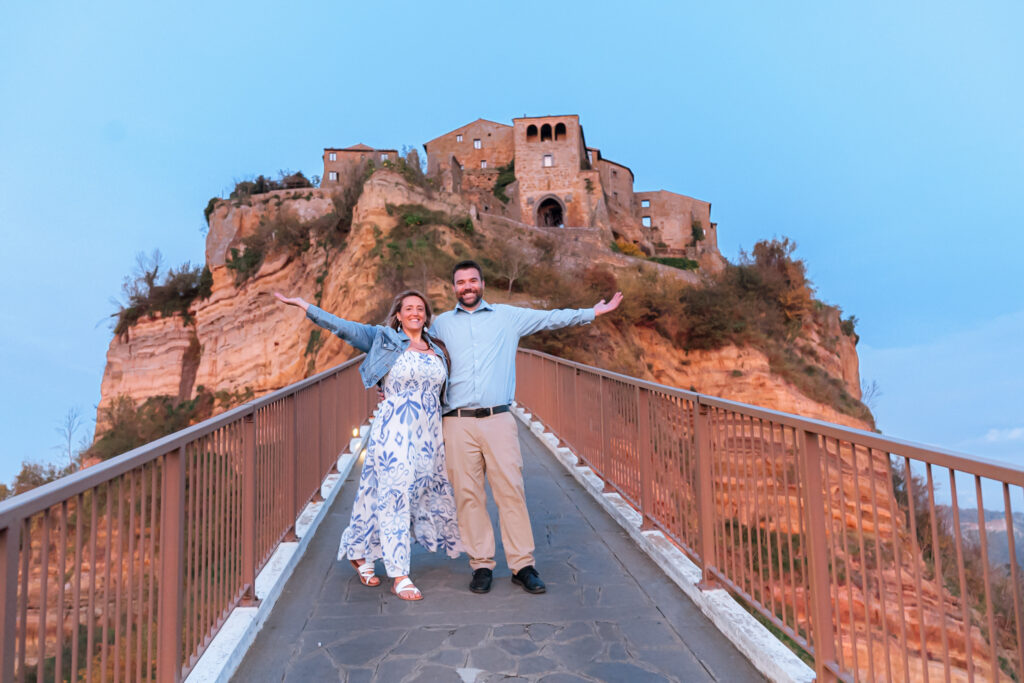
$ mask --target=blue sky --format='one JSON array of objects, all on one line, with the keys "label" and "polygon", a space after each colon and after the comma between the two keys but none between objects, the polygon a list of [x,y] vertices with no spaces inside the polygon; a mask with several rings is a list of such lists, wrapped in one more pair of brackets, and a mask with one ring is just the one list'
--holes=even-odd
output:
[{"label": "blue sky", "polygon": [[579,113],[589,144],[635,171],[637,190],[667,189],[711,201],[723,254],[732,259],[763,237],[787,236],[796,241],[821,298],[857,316],[863,376],[883,389],[875,408],[879,426],[889,434],[1020,463],[1024,450],[1023,306],[1019,259],[1024,249],[1024,62],[1022,5],[1013,2],[963,3],[628,3],[613,12],[590,3],[445,3],[171,3],[60,3],[43,1],[5,7],[0,39],[0,223],[5,255],[0,284],[7,296],[0,312],[0,480],[9,480],[23,459],[54,458],[55,427],[70,406],[94,416],[116,295],[138,252],[160,249],[169,265],[203,261],[203,206],[243,177],[289,169],[318,175],[324,146],[415,146],[479,116],[505,122],[524,114]]}]

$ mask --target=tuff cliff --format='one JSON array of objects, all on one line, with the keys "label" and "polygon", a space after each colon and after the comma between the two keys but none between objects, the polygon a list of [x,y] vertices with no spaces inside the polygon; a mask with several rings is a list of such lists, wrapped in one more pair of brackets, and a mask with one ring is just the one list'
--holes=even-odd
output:
[{"label": "tuff cliff", "polygon": [[[544,297],[541,277],[529,291],[507,291],[509,259],[547,260],[549,271],[571,272],[598,264],[613,274],[649,272],[676,283],[698,285],[702,274],[646,262],[611,251],[598,231],[528,228],[476,213],[464,197],[410,182],[400,173],[384,169],[370,175],[351,209],[351,225],[341,246],[332,248],[313,240],[306,249],[269,251],[259,266],[244,279],[232,266],[232,251],[245,253],[244,241],[269,221],[284,219],[308,225],[337,211],[330,192],[321,189],[279,190],[242,199],[218,201],[210,212],[205,261],[213,276],[209,297],[193,302],[188,316],[143,318],[111,342],[102,384],[98,416],[99,431],[106,425],[105,412],[117,396],[127,396],[136,402],[161,394],[182,401],[194,396],[197,388],[240,395],[246,388],[260,396],[355,355],[350,346],[318,330],[293,309],[278,305],[270,294],[277,290],[301,296],[347,318],[376,322],[401,283],[426,290],[439,311],[455,304],[443,271],[457,258],[487,256],[501,267],[487,274],[487,299],[540,307],[566,303],[558,296]],[[569,348],[571,358],[683,388],[863,428],[871,425],[808,395],[773,369],[763,350],[728,344],[718,349],[685,351],[647,325],[623,325],[605,320],[575,333],[580,342]],[[841,332],[838,311],[804,322],[794,343],[823,374],[835,379],[852,399],[860,398],[857,354],[852,337]],[[394,208],[412,206],[427,211],[426,218],[473,216],[471,231],[437,228],[426,253],[417,253],[406,217]],[[557,351],[559,344],[540,338],[527,344]],[[718,262],[705,264],[707,271],[721,267]],[[428,229],[427,221],[413,228]]]},{"label": "tuff cliff", "polygon": [[[271,295],[275,290],[299,295],[347,318],[379,322],[394,293],[408,286],[424,290],[439,311],[455,304],[446,273],[456,258],[477,257],[487,269],[487,299],[537,307],[592,304],[620,286],[627,295],[621,309],[593,325],[526,338],[524,345],[664,384],[865,429],[873,427],[870,414],[861,403],[855,337],[837,309],[810,300],[807,288],[772,285],[772,272],[792,273],[793,263],[766,251],[758,255],[763,270],[735,271],[744,286],[775,286],[782,299],[775,328],[757,321],[766,314],[722,285],[731,265],[709,261],[696,271],[678,269],[613,252],[601,230],[529,228],[494,215],[480,214],[462,194],[446,192],[399,167],[368,174],[346,198],[322,189],[283,190],[211,203],[206,258],[213,279],[208,295],[193,302],[187,316],[143,318],[111,341],[101,393],[97,431],[105,430],[110,407],[123,395],[136,403],[159,395],[185,401],[200,391],[219,392],[230,402],[272,391],[351,357],[356,351],[336,338],[323,334],[295,309],[278,304]],[[919,588],[912,583],[920,558],[901,556],[895,572],[879,573],[878,582],[835,593],[832,607],[837,614],[867,615],[875,628],[887,627],[887,644],[841,628],[845,661],[870,660],[873,646],[897,646],[898,619],[878,606],[905,601],[911,618],[909,678],[919,680],[922,655],[937,638],[936,623],[947,623],[954,678],[959,680],[967,661],[967,632],[976,652],[982,645],[980,630],[960,622],[960,600],[926,576]],[[906,518],[889,514],[900,496],[887,454],[844,451],[833,453],[836,464],[827,479],[831,491],[841,491],[842,507],[828,508],[829,527],[883,539],[909,536]],[[733,497],[715,502],[730,508],[739,525],[797,535],[791,519],[764,517],[769,498],[784,502],[798,519],[800,493],[777,477],[762,477],[760,450],[737,455]],[[778,579],[758,589],[785,610],[803,615],[808,598]],[[862,554],[846,549],[838,555],[853,570],[865,567]],[[835,472],[860,472],[859,491]],[[678,318],[680,301],[700,322]],[[858,530],[857,510],[871,524]],[[934,661],[928,663],[933,679],[942,676]],[[764,338],[772,328],[785,331],[779,338]],[[245,258],[257,246],[260,258]]]}]

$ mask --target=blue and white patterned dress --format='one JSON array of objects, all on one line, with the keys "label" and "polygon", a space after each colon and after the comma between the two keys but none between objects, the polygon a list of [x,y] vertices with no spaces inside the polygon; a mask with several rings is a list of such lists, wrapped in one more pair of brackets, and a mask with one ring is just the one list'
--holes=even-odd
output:
[{"label": "blue and white patterned dress", "polygon": [[366,558],[371,562],[383,557],[388,577],[409,575],[411,540],[431,551],[445,550],[450,557],[457,557],[462,549],[457,522],[453,490],[446,473],[441,421],[440,387],[447,377],[444,361],[436,355],[408,351],[401,354],[384,380],[385,397],[371,428],[367,451],[349,524],[342,535],[338,560]]}]

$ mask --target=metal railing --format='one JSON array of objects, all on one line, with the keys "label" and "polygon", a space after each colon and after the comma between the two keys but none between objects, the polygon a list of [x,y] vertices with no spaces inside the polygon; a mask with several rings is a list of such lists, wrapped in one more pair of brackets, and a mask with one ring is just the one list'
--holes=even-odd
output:
[{"label": "metal railing", "polygon": [[644,528],[662,530],[701,567],[705,586],[724,586],[781,638],[790,640],[815,669],[819,680],[1024,680],[1021,611],[1022,582],[1016,536],[1024,530],[1024,519],[1012,510],[1024,511],[1024,470],[850,428],[675,389],[529,351],[520,351],[517,363],[517,400],[543,422],[615,491],[641,512]]},{"label": "metal railing", "polygon": [[371,412],[377,396],[363,388],[357,369],[360,357],[120,456],[0,503],[0,680],[179,681],[189,672],[235,605],[254,603],[255,577],[282,540],[294,539],[294,522],[307,502],[319,499],[321,484],[356,429]]}]

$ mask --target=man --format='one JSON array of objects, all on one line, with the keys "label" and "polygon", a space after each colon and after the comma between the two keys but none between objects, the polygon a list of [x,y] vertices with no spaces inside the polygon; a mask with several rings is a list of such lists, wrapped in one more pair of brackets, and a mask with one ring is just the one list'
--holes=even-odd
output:
[{"label": "man", "polygon": [[437,316],[429,333],[446,343],[451,361],[451,375],[447,385],[443,419],[443,429],[448,472],[454,489],[460,533],[474,571],[469,590],[479,594],[490,591],[495,549],[493,530],[486,507],[485,477],[489,482],[499,512],[501,533],[507,564],[513,573],[512,581],[533,594],[547,591],[534,566],[534,542],[525,499],[516,422],[509,410],[515,389],[515,359],[519,338],[535,332],[591,323],[596,316],[615,310],[623,298],[618,291],[607,304],[603,299],[591,309],[565,309],[542,311],[489,303],[483,299],[484,283],[482,270],[475,261],[461,261],[452,268],[453,288],[458,301],[455,309]]}]

